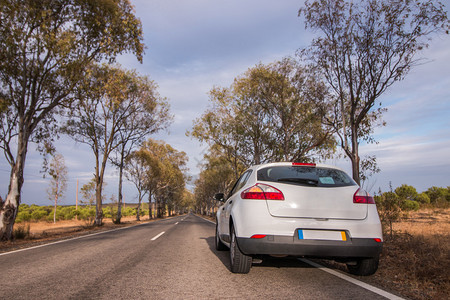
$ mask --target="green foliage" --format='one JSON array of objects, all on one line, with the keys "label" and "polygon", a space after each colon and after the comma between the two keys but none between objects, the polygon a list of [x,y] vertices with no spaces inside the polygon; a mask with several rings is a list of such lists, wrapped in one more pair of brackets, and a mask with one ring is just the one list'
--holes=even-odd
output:
[{"label": "green foliage", "polygon": [[[232,185],[239,175],[245,170],[242,165],[234,166],[230,160],[223,154],[213,148],[210,153],[204,155],[204,159],[205,163],[201,165],[201,171],[198,178],[195,182],[195,207],[202,213],[210,214],[213,208],[217,206],[217,201],[213,198],[216,193],[221,193],[228,194],[232,187]],[[237,168],[237,173],[235,170]]]},{"label": "green foliage", "polygon": [[[57,0],[2,0],[0,6],[0,147],[3,151],[14,172],[11,177],[9,198],[17,207],[20,203],[20,191],[22,184],[28,145],[30,141],[37,143],[38,149],[44,153],[54,150],[52,145],[58,125],[56,114],[70,105],[74,98],[73,89],[85,76],[86,66],[94,62],[113,61],[120,53],[133,53],[141,62],[144,49],[142,26],[140,20],[134,15],[133,8],[129,0],[100,1]],[[16,210],[6,214],[0,214],[1,220],[5,226],[1,226],[0,239],[11,239],[14,220],[4,219],[12,213],[16,216]],[[0,211],[7,209],[0,206]]]},{"label": "green foliage", "polygon": [[81,209],[80,207],[77,213],[78,219],[87,221],[90,223],[92,223],[95,217],[96,212],[95,208],[91,207],[82,207]]},{"label": "green foliage", "polygon": [[418,194],[416,190],[413,186],[409,186],[409,185],[404,184],[399,187],[395,189],[395,193],[401,198],[407,200],[416,200],[416,199],[418,196]]},{"label": "green foliage", "polygon": [[232,157],[234,161],[247,166],[272,161],[307,161],[312,160],[314,156],[328,157],[334,152],[335,144],[332,133],[323,124],[326,112],[324,101],[327,94],[324,85],[312,69],[302,66],[293,59],[287,58],[268,65],[258,64],[236,79],[229,88],[214,87],[210,92],[211,109],[207,110],[199,119],[195,120],[192,132],[188,133],[202,142],[206,142],[211,148],[216,147],[224,155]]},{"label": "green foliage", "polygon": [[122,208],[122,216],[126,217],[128,216],[132,216],[136,215],[136,208],[128,207],[128,206],[124,208]]},{"label": "green foliage", "polygon": [[420,205],[417,201],[411,200],[404,200],[402,203],[402,209],[408,211],[415,211],[419,210],[420,206]]},{"label": "green foliage", "polygon": [[430,204],[431,201],[430,200],[429,196],[425,193],[419,193],[416,199],[417,203],[418,202],[422,205]]},{"label": "green foliage", "polygon": [[168,210],[169,216],[173,210],[179,210],[182,204],[183,195],[185,188],[186,181],[189,178],[183,173],[187,170],[185,167],[188,159],[186,153],[178,151],[165,142],[151,139],[144,142],[139,151],[137,151],[132,155],[140,161],[139,165],[143,168],[145,181],[142,184],[150,195],[149,199],[156,199],[157,216],[161,217],[165,215]]},{"label": "green foliage", "polygon": [[430,188],[425,192],[428,196],[431,204],[439,206],[444,206],[449,204],[450,200],[450,187],[445,188],[441,187],[436,187],[434,186]]}]

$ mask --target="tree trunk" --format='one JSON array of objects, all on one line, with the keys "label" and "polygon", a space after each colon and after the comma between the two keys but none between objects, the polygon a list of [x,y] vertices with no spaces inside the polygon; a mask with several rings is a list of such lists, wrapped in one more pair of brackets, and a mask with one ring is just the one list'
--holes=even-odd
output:
[{"label": "tree trunk", "polygon": [[[22,129],[19,133],[18,137],[17,154],[16,160],[11,169],[10,180],[7,197],[4,201],[0,201],[0,240],[11,240],[13,237],[13,229],[18,210],[21,200],[21,190],[24,182],[23,173],[25,165],[29,135]],[[23,128],[23,124],[18,124]],[[23,121],[18,122],[22,123]]]},{"label": "tree trunk", "polygon": [[141,192],[139,189],[138,201],[138,205],[136,215],[136,220],[139,221],[140,221],[140,213],[142,198]]},{"label": "tree trunk", "polygon": [[58,197],[56,193],[55,197],[54,208],[54,217],[53,215],[54,224],[56,224],[56,217],[57,203]]},{"label": "tree trunk", "polygon": [[149,207],[149,219],[153,219],[153,213],[152,208],[153,210],[152,202],[151,197],[152,199],[152,194],[149,190],[149,201],[148,199]]},{"label": "tree trunk", "polygon": [[352,174],[353,178],[358,185],[360,185],[360,166],[359,147],[357,130],[355,125],[353,125],[352,128],[352,154],[350,158],[351,159],[352,167]]},{"label": "tree trunk", "polygon": [[102,208],[102,194],[101,192],[102,188],[102,184],[99,179],[97,179],[96,194],[96,214],[94,222],[95,227],[96,226],[102,226],[103,213]]},{"label": "tree trunk", "polygon": [[119,178],[118,197],[118,208],[116,222],[118,224],[122,223],[121,222],[121,218],[122,216],[121,211],[123,198],[122,191],[123,174],[124,156],[124,148],[122,148],[121,154],[121,158],[119,168]]},{"label": "tree trunk", "polygon": [[161,203],[160,199],[156,199],[156,206],[157,214],[157,218],[161,218],[162,215],[161,210],[161,205],[160,201]]}]

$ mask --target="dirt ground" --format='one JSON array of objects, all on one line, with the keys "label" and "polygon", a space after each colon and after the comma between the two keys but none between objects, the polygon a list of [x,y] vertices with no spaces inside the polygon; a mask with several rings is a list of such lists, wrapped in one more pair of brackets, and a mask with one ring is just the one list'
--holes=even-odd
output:
[{"label": "dirt ground", "polygon": [[[410,213],[401,221],[393,224],[393,234],[391,238],[389,233],[385,233],[385,240],[379,268],[375,275],[363,278],[367,282],[394,292],[410,299],[450,299],[450,245],[449,241],[450,235],[450,209],[428,209]],[[15,228],[21,227],[26,228],[30,225],[30,236],[25,239],[8,242],[0,242],[0,253],[41,244],[51,241],[65,239],[98,231],[112,229],[151,221],[147,216],[138,221],[133,217],[122,217],[122,224],[113,224],[110,219],[104,219],[103,227],[93,227],[85,221],[60,221],[55,224],[46,222],[34,222],[23,224],[17,224]],[[346,271],[345,265],[329,262],[325,262],[328,266]]]}]

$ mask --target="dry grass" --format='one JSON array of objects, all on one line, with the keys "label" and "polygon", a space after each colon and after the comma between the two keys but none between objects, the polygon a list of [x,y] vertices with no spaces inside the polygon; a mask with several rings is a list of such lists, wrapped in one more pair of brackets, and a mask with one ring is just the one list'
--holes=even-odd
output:
[{"label": "dry grass", "polygon": [[[30,235],[33,237],[38,237],[44,235],[48,235],[52,233],[61,233],[73,231],[78,231],[86,228],[90,228],[91,224],[87,221],[81,220],[64,220],[56,222],[56,224],[48,222],[31,222],[26,224],[30,224]],[[121,221],[125,224],[134,223],[137,217],[133,216],[130,216],[128,217],[122,217]],[[104,218],[103,221],[106,227],[112,224],[112,220]],[[149,220],[148,216],[143,216],[145,217],[141,217],[141,221],[145,221]]]},{"label": "dry grass", "polygon": [[394,233],[392,237],[386,235],[386,238],[378,272],[373,276],[373,280],[383,286],[389,287],[407,297],[411,299],[450,299],[450,245],[449,241],[450,233],[450,209],[443,210],[424,210],[412,213],[402,221],[394,224]]}]

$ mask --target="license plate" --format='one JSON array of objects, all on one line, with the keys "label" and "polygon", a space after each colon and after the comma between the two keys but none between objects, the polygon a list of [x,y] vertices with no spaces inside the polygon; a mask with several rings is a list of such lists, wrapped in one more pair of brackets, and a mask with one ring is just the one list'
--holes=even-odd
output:
[{"label": "license plate", "polygon": [[345,241],[347,240],[345,231],[340,231],[318,230],[313,230],[299,229],[298,232],[298,238],[302,240],[326,240],[341,241]]}]

